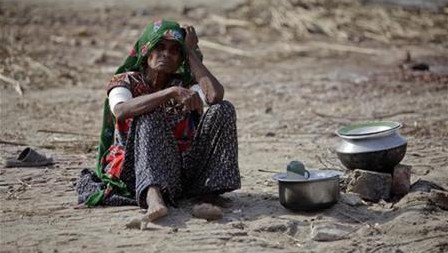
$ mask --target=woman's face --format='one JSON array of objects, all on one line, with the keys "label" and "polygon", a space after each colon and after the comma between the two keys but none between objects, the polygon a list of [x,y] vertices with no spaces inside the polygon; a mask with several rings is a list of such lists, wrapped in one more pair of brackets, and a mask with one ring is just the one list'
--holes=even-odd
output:
[{"label": "woman's face", "polygon": [[179,43],[175,41],[162,39],[151,52],[148,57],[147,61],[148,67],[152,70],[159,72],[163,72],[169,74],[175,73],[179,67],[181,62],[181,48]]}]

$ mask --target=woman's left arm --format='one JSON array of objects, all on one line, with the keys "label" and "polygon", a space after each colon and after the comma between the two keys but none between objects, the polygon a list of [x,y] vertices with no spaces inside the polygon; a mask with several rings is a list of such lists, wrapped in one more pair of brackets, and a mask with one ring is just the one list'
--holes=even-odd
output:
[{"label": "woman's left arm", "polygon": [[221,84],[202,62],[196,54],[195,50],[197,47],[198,39],[194,29],[192,26],[185,26],[186,36],[185,41],[188,60],[192,73],[204,92],[207,100],[208,104],[215,104],[222,101],[224,96],[224,88]]}]

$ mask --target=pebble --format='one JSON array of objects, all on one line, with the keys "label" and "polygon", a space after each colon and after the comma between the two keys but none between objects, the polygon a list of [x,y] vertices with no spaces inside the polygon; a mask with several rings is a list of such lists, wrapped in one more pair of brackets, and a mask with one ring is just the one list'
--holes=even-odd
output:
[{"label": "pebble", "polygon": [[350,206],[360,206],[364,204],[363,201],[358,194],[354,193],[344,193],[343,195],[342,193],[341,200],[342,202]]},{"label": "pebble", "polygon": [[432,190],[430,193],[430,199],[433,204],[441,208],[441,209],[448,210],[448,192],[446,191],[436,190]]},{"label": "pebble", "polygon": [[202,203],[204,204],[194,205],[192,213],[195,218],[205,219],[209,221],[212,220],[217,220],[223,218],[223,214],[222,210],[218,207],[207,203]]},{"label": "pebble", "polygon": [[315,223],[311,224],[311,239],[315,241],[326,241],[326,242],[339,240],[346,239],[350,233],[354,231],[356,228],[352,226],[340,224],[338,223]]},{"label": "pebble", "polygon": [[125,227],[128,229],[141,229],[141,225],[142,221],[141,217],[133,217],[131,218],[126,222]]}]

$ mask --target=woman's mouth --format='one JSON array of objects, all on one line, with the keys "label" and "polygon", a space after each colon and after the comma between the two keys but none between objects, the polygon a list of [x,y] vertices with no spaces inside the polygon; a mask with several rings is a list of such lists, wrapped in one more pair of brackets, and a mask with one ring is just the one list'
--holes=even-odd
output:
[{"label": "woman's mouth", "polygon": [[166,59],[161,59],[163,60],[159,60],[158,63],[164,65],[170,64],[168,63],[170,62]]}]

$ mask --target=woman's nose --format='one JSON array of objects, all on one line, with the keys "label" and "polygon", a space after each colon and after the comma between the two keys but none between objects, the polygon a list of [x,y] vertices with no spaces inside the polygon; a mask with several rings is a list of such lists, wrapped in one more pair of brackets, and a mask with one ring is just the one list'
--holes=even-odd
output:
[{"label": "woman's nose", "polygon": [[162,51],[162,55],[165,57],[168,57],[169,55],[169,51],[165,49],[165,50]]}]

